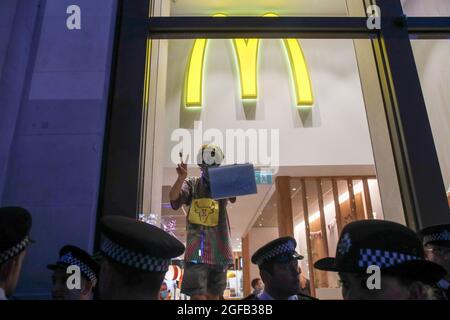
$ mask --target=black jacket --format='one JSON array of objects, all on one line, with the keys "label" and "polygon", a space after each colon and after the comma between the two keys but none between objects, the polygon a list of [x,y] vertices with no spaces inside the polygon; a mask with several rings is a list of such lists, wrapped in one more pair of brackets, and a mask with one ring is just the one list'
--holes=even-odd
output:
[{"label": "black jacket", "polygon": [[[297,294],[298,300],[318,300],[317,298],[311,297],[311,296],[300,293]],[[257,301],[259,300],[257,296],[253,294],[252,294],[241,300]]]}]

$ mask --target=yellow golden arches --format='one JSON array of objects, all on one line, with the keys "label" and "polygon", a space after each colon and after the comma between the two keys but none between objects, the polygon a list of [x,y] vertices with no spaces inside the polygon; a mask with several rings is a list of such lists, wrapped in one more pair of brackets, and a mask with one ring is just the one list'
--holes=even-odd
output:
[{"label": "yellow golden arches", "polygon": [[185,105],[188,107],[201,107],[202,105],[203,70],[205,50],[206,50],[207,39],[196,39],[188,62],[185,84]]},{"label": "yellow golden arches", "polygon": [[[297,39],[284,39],[283,41],[289,57],[290,67],[292,75],[294,81],[296,96],[296,100],[297,106],[311,106],[314,104],[314,100],[312,91],[312,87],[309,72],[305,58],[301,47]],[[264,15],[264,17],[278,17],[275,13],[269,13]]]},{"label": "yellow golden arches", "polygon": [[[242,99],[256,99],[258,94],[257,85],[257,68],[259,44],[259,39],[234,39],[233,42],[238,61],[241,86],[241,93]],[[314,102],[310,77],[308,69],[303,52],[300,45],[296,39],[285,39],[284,44],[289,56],[290,65],[295,86],[297,106],[312,106]],[[197,39],[194,44],[188,63],[186,75],[184,98],[186,107],[202,107],[203,70],[207,39]],[[266,17],[277,17],[271,13],[264,15]],[[226,17],[222,14],[218,14],[214,17]]]},{"label": "yellow golden arches", "polygon": [[259,39],[234,39],[233,41],[238,61],[241,86],[241,91],[242,99],[257,99],[257,67],[259,44]]},{"label": "yellow golden arches", "polygon": [[309,72],[303,52],[301,47],[299,43],[296,39],[285,39],[284,41],[285,47],[287,50],[289,57],[292,74],[294,80],[297,102],[297,106],[312,106],[314,103],[312,88]]},{"label": "yellow golden arches", "polygon": [[[259,39],[234,39],[234,44],[238,59],[240,73],[242,96],[243,99],[253,99],[257,98],[257,57],[259,45]],[[196,39],[194,43],[188,63],[186,76],[185,95],[185,105],[188,107],[200,107],[202,103],[203,71],[204,65],[204,58],[208,39]]]},{"label": "yellow golden arches", "polygon": [[[188,63],[187,67],[184,91],[185,103],[185,107],[201,107],[202,105],[203,74],[205,55],[208,39],[196,39],[193,46]],[[220,13],[213,16],[215,17],[225,17],[225,15]]]}]

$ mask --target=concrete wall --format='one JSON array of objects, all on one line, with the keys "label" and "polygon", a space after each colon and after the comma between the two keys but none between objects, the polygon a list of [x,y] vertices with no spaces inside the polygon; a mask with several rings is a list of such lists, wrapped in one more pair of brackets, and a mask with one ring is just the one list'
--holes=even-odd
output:
[{"label": "concrete wall", "polygon": [[[16,295],[29,298],[44,298],[48,296],[51,283],[49,271],[44,266],[54,261],[61,246],[70,243],[91,251],[93,246],[99,188],[113,38],[116,10],[116,0],[48,0],[42,2],[41,15],[35,22],[38,1],[32,0],[15,1],[17,7],[0,88],[0,98],[3,102],[1,112],[5,111],[8,121],[0,126],[0,167],[1,171],[0,188],[1,205],[20,205],[30,210],[34,218],[32,236],[37,242],[30,248]],[[74,3],[81,8],[81,30],[69,30],[66,26],[66,8]],[[8,69],[16,65],[21,67],[23,77],[19,78]]]},{"label": "concrete wall", "polygon": [[4,0],[0,2],[0,76],[1,76],[9,44],[11,32],[13,25],[15,13],[17,2],[16,0]]}]

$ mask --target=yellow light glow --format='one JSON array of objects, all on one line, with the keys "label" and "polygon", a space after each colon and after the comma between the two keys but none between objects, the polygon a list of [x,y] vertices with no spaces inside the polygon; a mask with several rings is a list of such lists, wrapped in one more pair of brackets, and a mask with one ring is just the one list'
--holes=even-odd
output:
[{"label": "yellow light glow", "polygon": [[241,89],[242,99],[257,99],[257,63],[258,59],[259,39],[234,39],[233,41],[238,60],[240,75]]},{"label": "yellow light glow", "polygon": [[297,106],[312,106],[314,103],[311,82],[309,73],[305,58],[301,47],[299,43],[296,39],[285,39],[284,41],[289,57],[292,73],[294,79],[297,101]]},{"label": "yellow light glow", "polygon": [[[205,52],[208,39],[196,39],[190,56],[188,64],[186,77],[185,82],[185,95],[184,93],[186,107],[198,108],[202,106],[203,73],[204,62]],[[224,14],[219,13],[214,15],[214,17],[225,17]]]},{"label": "yellow light glow", "polygon": [[149,100],[149,96],[150,76],[151,56],[151,53],[152,43],[151,39],[147,39],[146,58],[145,72],[144,79],[144,89],[143,102],[143,106],[146,110],[148,108]]},{"label": "yellow light glow", "polygon": [[[257,63],[258,59],[259,39],[234,39],[233,42],[238,61],[240,78],[241,88],[241,93],[242,99],[257,99]],[[217,14],[213,17],[225,17],[225,14]]]},{"label": "yellow light glow", "polygon": [[[234,39],[233,42],[238,61],[241,87],[241,95],[243,100],[256,99],[258,94],[257,83],[257,68],[259,45],[259,39]],[[297,106],[312,106],[314,102],[310,77],[305,58],[301,47],[299,43],[296,39],[284,39],[284,45],[288,54],[295,86]],[[203,72],[204,62],[206,47],[208,39],[196,39],[188,63],[185,84],[185,105],[188,107],[202,107]],[[275,13],[268,13],[263,17],[278,17]],[[215,14],[214,17],[225,17],[225,14]]]},{"label": "yellow light glow", "polygon": [[[296,94],[296,100],[297,106],[312,106],[314,102],[311,83],[309,72],[303,52],[301,47],[299,43],[296,39],[285,39],[284,42],[285,47],[288,53],[292,75],[294,79],[295,88]],[[277,17],[279,16],[273,13],[269,13],[264,15],[264,17]]]},{"label": "yellow light glow", "polygon": [[188,107],[202,107],[202,97],[203,75],[203,70],[205,50],[206,50],[207,39],[196,39],[192,50],[188,64],[187,70],[185,92],[185,105]]}]

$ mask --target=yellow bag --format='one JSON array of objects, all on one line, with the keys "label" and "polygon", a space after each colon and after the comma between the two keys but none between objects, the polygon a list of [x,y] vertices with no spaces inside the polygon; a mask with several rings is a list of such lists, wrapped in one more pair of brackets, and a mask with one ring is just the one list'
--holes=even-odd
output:
[{"label": "yellow bag", "polygon": [[198,199],[193,199],[190,208],[188,218],[190,223],[194,224],[203,225],[209,227],[214,227],[218,225],[219,221],[219,203],[213,199],[207,198],[202,198]]}]

